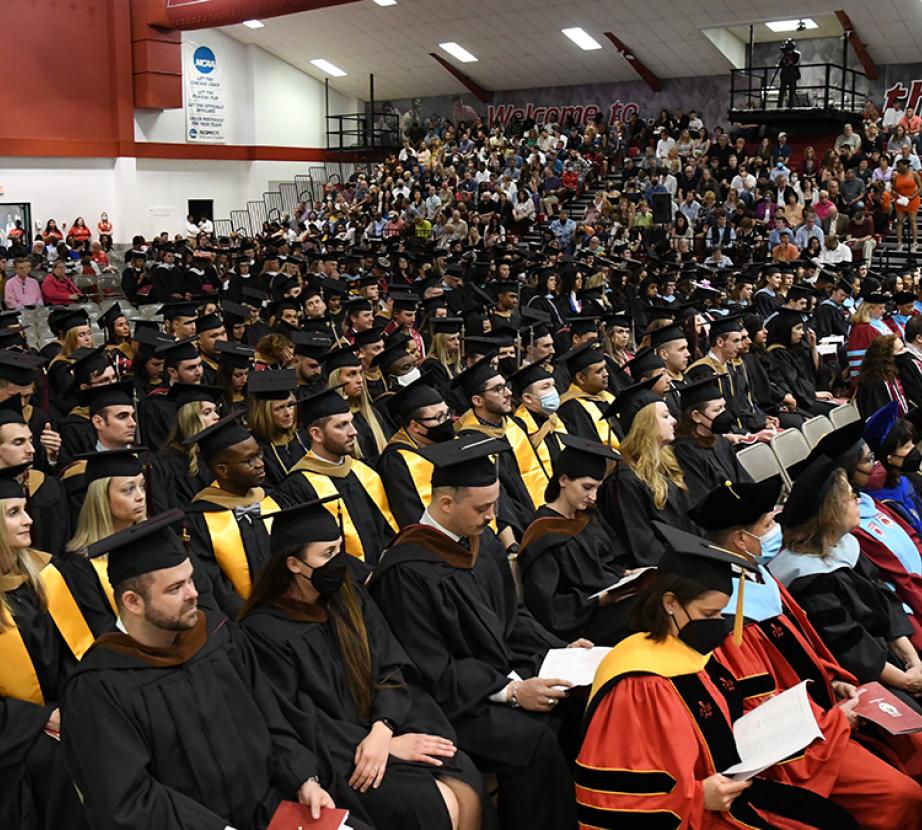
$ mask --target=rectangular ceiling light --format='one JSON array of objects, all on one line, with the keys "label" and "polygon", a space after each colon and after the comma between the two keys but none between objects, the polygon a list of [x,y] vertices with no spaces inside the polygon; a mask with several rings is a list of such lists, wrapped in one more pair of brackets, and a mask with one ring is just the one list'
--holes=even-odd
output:
[{"label": "rectangular ceiling light", "polygon": [[397,5],[397,0],[373,0],[373,2],[382,7]]},{"label": "rectangular ceiling light", "polygon": [[788,32],[794,32],[799,30],[818,29],[818,25],[813,19],[807,18],[803,18],[795,20],[787,20],[768,22],[764,24],[772,31],[777,33]]},{"label": "rectangular ceiling light", "polygon": [[563,28],[561,32],[583,50],[587,51],[603,49],[600,43],[599,43],[581,27]]},{"label": "rectangular ceiling light", "polygon": [[440,48],[447,52],[461,62],[465,63],[476,62],[478,59],[471,53],[455,42],[445,42],[439,44]]},{"label": "rectangular ceiling light", "polygon": [[243,21],[243,25],[246,27],[254,30],[264,28],[265,24],[261,21],[257,19],[252,19],[250,20]]},{"label": "rectangular ceiling light", "polygon": [[322,71],[334,77],[343,77],[348,74],[325,59],[314,59],[309,62]]}]

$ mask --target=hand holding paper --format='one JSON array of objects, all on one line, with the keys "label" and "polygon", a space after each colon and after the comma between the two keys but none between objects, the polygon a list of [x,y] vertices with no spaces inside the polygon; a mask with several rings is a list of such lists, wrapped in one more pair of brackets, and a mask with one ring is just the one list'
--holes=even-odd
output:
[{"label": "hand holding paper", "polygon": [[598,666],[611,649],[607,647],[596,647],[592,648],[566,648],[549,650],[544,660],[539,673],[540,678],[561,678],[569,681],[575,686],[591,686]]}]

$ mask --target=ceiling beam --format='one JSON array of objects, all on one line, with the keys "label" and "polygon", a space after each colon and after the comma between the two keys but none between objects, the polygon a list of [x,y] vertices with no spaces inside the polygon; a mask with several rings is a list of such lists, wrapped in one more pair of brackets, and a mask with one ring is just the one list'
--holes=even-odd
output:
[{"label": "ceiling beam", "polygon": [[265,19],[349,3],[357,0],[146,0],[150,13],[147,21],[150,25],[168,29],[186,31],[239,24],[248,19]]},{"label": "ceiling beam", "polygon": [[877,80],[879,76],[879,71],[874,61],[858,35],[847,13],[842,10],[837,10],[835,13],[855,53],[862,65],[866,76],[871,80]]},{"label": "ceiling beam", "polygon": [[441,56],[435,53],[429,55],[433,58],[483,103],[487,103],[492,100],[492,93],[485,89],[467,75]]},{"label": "ceiling beam", "polygon": [[633,53],[617,36],[610,32],[604,32],[605,36],[612,42],[619,54],[623,57],[654,92],[660,92],[662,88],[660,80]]}]

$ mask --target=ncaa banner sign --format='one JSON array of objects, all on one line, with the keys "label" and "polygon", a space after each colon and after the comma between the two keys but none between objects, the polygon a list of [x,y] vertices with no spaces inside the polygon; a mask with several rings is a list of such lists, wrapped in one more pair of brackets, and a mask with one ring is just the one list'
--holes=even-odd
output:
[{"label": "ncaa banner sign", "polygon": [[186,141],[194,143],[225,143],[226,98],[222,80],[221,59],[212,47],[202,44],[187,44],[184,50],[184,97]]}]

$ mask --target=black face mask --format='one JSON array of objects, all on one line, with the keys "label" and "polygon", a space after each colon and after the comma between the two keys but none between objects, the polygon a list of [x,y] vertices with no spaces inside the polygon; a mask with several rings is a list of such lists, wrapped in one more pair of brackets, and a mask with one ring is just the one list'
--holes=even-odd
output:
[{"label": "black face mask", "polygon": [[507,378],[517,370],[517,363],[515,357],[503,357],[498,360],[498,371],[502,374],[504,378]]},{"label": "black face mask", "polygon": [[922,454],[914,447],[906,456],[902,458],[901,469],[902,473],[914,473],[918,472],[922,463]]},{"label": "black face mask", "polygon": [[710,429],[713,434],[718,435],[724,435],[729,433],[735,425],[733,417],[729,410],[725,410],[711,420]]},{"label": "black face mask", "polygon": [[732,622],[722,616],[717,618],[699,619],[692,619],[678,632],[678,638],[693,649],[702,654],[708,654],[718,647],[729,633],[732,627]]},{"label": "black face mask", "polygon": [[348,566],[345,553],[341,552],[336,554],[321,566],[315,568],[309,578],[314,587],[322,597],[330,597],[338,592],[345,578]]},{"label": "black face mask", "polygon": [[451,417],[444,422],[432,427],[427,428],[426,434],[426,438],[435,443],[440,443],[446,441],[451,440],[455,437],[454,428]]}]

